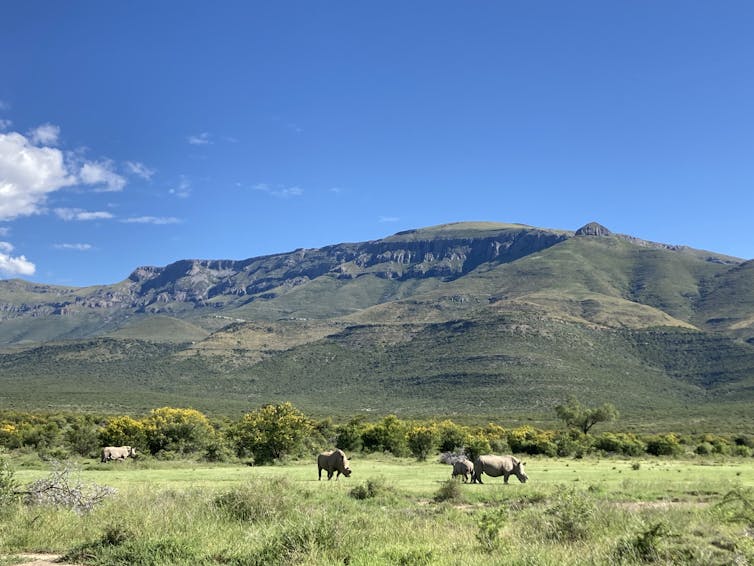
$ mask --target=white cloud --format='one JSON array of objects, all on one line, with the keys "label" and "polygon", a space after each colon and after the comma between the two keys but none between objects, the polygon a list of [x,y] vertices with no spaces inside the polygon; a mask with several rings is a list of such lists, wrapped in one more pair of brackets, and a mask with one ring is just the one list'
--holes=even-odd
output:
[{"label": "white cloud", "polygon": [[48,194],[68,186],[76,184],[76,177],[65,164],[63,153],[59,149],[31,145],[26,137],[16,132],[0,134],[0,220],[9,220],[21,216],[26,216],[38,213],[44,204]]},{"label": "white cloud", "polygon": [[57,216],[66,221],[70,221],[75,220],[80,221],[99,220],[112,219],[114,214],[104,211],[91,212],[76,208],[57,208],[53,210]]},{"label": "white cloud", "polygon": [[33,275],[36,270],[36,266],[27,260],[25,256],[12,257],[6,253],[0,253],[0,273],[8,275]]},{"label": "white cloud", "polygon": [[0,241],[0,252],[9,253],[13,251],[14,247],[13,245],[8,242],[2,241]]},{"label": "white cloud", "polygon": [[126,161],[125,164],[126,167],[130,173],[149,181],[154,174],[156,172],[142,163],[138,162]]},{"label": "white cloud", "polygon": [[31,142],[36,145],[52,146],[57,145],[60,133],[60,129],[58,126],[48,123],[46,123],[37,127],[29,132],[28,136]]},{"label": "white cloud", "polygon": [[53,244],[55,249],[65,250],[82,251],[89,251],[93,249],[93,247],[91,244],[83,243],[63,243],[59,244]]},{"label": "white cloud", "polygon": [[127,223],[150,224],[159,225],[176,224],[181,222],[180,219],[173,217],[164,217],[144,216],[139,217],[133,217],[122,220],[122,222]]},{"label": "white cloud", "polygon": [[111,160],[91,161],[84,161],[71,152],[64,154],[59,148],[35,145],[39,143],[50,143],[57,140],[60,128],[46,123],[30,133],[31,139],[17,132],[0,133],[0,220],[10,220],[43,212],[48,195],[63,188],[78,184],[93,185],[98,192],[119,191],[125,187],[126,179],[114,171],[114,164]]},{"label": "white cloud", "polygon": [[0,227],[0,236],[7,236],[10,232],[10,228],[6,227]]},{"label": "white cloud", "polygon": [[392,223],[397,222],[401,219],[399,217],[389,216],[381,216],[378,218],[378,222],[383,223]]},{"label": "white cloud", "polygon": [[4,131],[9,129],[12,125],[12,121],[7,119],[0,119],[0,131]]},{"label": "white cloud", "polygon": [[100,192],[114,192],[121,191],[124,187],[127,180],[113,171],[114,163],[109,160],[95,162],[88,162],[84,163],[79,172],[79,178],[84,184],[95,185],[100,185],[100,188],[96,189]]},{"label": "white cloud", "polygon": [[210,138],[210,132],[203,132],[196,135],[192,135],[188,136],[187,140],[189,144],[194,145],[206,145],[214,143]]},{"label": "white cloud", "polygon": [[303,189],[297,186],[288,187],[281,185],[279,185],[272,187],[265,183],[254,185],[253,189],[264,192],[272,196],[280,198],[288,198],[297,197],[303,195]]},{"label": "white cloud", "polygon": [[186,177],[182,175],[179,182],[177,187],[169,189],[169,193],[178,197],[185,198],[189,197],[191,193],[191,186],[190,181]]}]

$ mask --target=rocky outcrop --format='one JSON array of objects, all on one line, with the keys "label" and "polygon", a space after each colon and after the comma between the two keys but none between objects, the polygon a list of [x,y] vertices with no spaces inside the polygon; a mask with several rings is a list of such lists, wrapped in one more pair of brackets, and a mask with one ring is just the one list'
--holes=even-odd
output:
[{"label": "rocky outcrop", "polygon": [[602,225],[596,222],[591,222],[578,229],[575,233],[576,236],[609,236],[613,234],[609,229]]}]

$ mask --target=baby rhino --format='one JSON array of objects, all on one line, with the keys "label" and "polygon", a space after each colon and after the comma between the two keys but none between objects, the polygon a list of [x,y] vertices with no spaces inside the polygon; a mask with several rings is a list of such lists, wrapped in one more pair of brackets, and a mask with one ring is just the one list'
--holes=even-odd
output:
[{"label": "baby rhino", "polygon": [[327,479],[330,480],[336,471],[336,482],[341,474],[347,477],[351,476],[351,471],[348,459],[342,450],[338,449],[318,454],[318,467],[319,481],[321,477],[322,470],[327,471]]},{"label": "baby rhino", "polygon": [[451,477],[455,478],[458,476],[463,476],[463,482],[466,484],[471,476],[473,478],[474,469],[474,465],[470,460],[466,459],[458,459],[453,464],[453,468]]}]

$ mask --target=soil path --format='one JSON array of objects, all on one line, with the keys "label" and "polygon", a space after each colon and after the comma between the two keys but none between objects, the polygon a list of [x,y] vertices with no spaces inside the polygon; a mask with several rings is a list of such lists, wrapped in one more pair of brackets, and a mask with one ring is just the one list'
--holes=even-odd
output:
[{"label": "soil path", "polygon": [[[12,555],[18,557],[26,561],[24,561],[16,566],[59,566],[64,563],[58,561],[62,556],[57,554],[27,553],[22,553]],[[65,563],[69,566],[76,566],[69,563]]]}]

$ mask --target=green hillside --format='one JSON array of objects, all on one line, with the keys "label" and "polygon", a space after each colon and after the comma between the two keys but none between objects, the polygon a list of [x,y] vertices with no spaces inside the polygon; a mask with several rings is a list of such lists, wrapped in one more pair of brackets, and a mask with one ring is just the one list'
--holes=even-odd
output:
[{"label": "green hillside", "polygon": [[7,349],[0,356],[0,406],[22,408],[77,408],[106,411],[143,411],[160,404],[183,405],[229,415],[269,401],[290,400],[314,415],[397,414],[404,416],[451,416],[458,419],[530,422],[553,420],[553,408],[571,393],[588,403],[612,402],[621,410],[623,426],[648,429],[666,423],[713,428],[746,428],[754,424],[747,408],[754,398],[754,263],[699,250],[653,243],[611,233],[597,224],[576,232],[491,223],[459,223],[403,232],[378,241],[337,245],[245,260],[184,260],[163,268],[140,268],[118,285],[84,289],[54,288],[14,281],[0,283],[0,341]]}]

